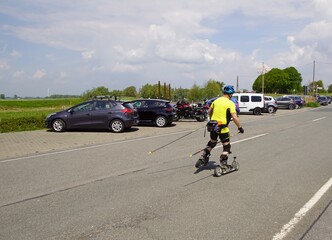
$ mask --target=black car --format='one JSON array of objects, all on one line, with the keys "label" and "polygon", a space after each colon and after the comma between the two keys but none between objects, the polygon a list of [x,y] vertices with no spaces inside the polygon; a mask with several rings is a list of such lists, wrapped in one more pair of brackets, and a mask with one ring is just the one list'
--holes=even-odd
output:
[{"label": "black car", "polygon": [[165,127],[173,122],[174,116],[176,114],[173,110],[173,106],[170,103],[170,101],[157,99],[140,99],[132,101],[128,102],[131,103],[133,107],[137,110],[139,117],[139,123],[142,124],[154,124],[159,127]]},{"label": "black car", "polygon": [[295,101],[296,106],[294,107],[299,108],[300,108],[306,104],[305,100],[300,96],[290,95],[286,96],[283,97],[287,97],[293,99],[294,103]]},{"label": "black car", "polygon": [[282,109],[288,109],[292,110],[296,108],[296,104],[294,100],[292,98],[286,97],[278,97],[280,98],[276,98],[275,101],[278,107],[278,109],[284,108]]},{"label": "black car", "polygon": [[331,104],[332,100],[332,97],[328,96],[327,95],[328,104]]},{"label": "black car", "polygon": [[328,98],[325,96],[320,96],[317,98],[317,102],[321,105],[326,105],[324,106],[328,105]]},{"label": "black car", "polygon": [[68,129],[108,129],[113,132],[118,133],[130,128],[138,123],[138,116],[137,112],[130,103],[122,103],[112,100],[100,98],[102,99],[95,99],[81,103],[65,110],[50,114],[46,118],[46,127],[51,129],[56,132],[62,132]]}]

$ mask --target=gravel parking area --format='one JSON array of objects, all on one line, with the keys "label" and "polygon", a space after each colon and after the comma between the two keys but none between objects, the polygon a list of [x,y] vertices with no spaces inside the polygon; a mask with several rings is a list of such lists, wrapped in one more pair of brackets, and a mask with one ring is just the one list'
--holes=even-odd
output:
[{"label": "gravel parking area", "polygon": [[[73,131],[60,133],[56,133],[48,130],[44,130],[8,133],[0,133],[0,160],[11,158],[15,158],[47,152],[72,149],[87,146],[131,139],[151,136],[154,135],[160,135],[178,132],[187,132],[195,130],[199,128],[204,128],[206,122],[198,122],[195,120],[181,120],[166,128],[160,128],[152,126],[135,126],[129,131],[122,133],[113,133],[106,131],[88,131]],[[259,116],[249,114],[247,115],[240,115],[240,120],[245,129],[245,122],[250,121],[264,120],[270,118],[281,116],[285,114],[295,114],[301,111],[308,111],[308,108],[303,108],[291,111],[289,110],[279,110],[273,114],[269,114],[265,113]]]}]

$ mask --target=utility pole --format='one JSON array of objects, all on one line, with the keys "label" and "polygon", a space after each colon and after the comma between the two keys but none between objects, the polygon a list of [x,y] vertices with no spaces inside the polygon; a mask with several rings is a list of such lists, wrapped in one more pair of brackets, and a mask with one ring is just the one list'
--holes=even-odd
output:
[{"label": "utility pole", "polygon": [[315,59],[313,62],[313,79],[312,83],[313,95],[314,97],[314,90],[315,76]]},{"label": "utility pole", "polygon": [[239,78],[237,74],[237,79],[236,92],[239,92]]},{"label": "utility pole", "polygon": [[265,73],[264,65],[264,61],[262,64],[262,93],[264,96],[264,71]]}]

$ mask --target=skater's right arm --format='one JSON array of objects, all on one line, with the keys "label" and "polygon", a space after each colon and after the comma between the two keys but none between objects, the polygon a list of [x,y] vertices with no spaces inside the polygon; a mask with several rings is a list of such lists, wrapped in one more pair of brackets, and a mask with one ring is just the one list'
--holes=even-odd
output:
[{"label": "skater's right arm", "polygon": [[244,131],[243,128],[242,128],[239,120],[236,113],[231,113],[231,115],[233,119],[233,121],[236,125],[241,133],[245,132]]}]

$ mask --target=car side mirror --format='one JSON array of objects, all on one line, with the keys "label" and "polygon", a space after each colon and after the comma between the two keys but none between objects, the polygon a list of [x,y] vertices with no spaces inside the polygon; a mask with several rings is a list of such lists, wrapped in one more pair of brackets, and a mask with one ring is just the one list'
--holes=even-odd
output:
[{"label": "car side mirror", "polygon": [[72,113],[71,114],[75,111],[73,109],[69,109],[68,112],[68,113]]}]

